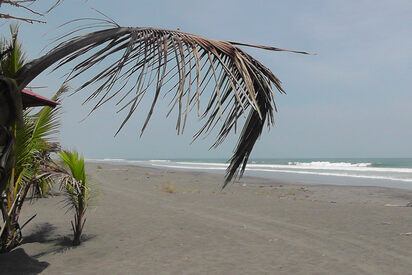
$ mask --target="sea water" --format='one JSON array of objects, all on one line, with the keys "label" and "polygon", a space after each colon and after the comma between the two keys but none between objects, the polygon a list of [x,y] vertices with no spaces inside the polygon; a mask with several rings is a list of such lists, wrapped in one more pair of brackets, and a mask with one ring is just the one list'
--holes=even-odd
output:
[{"label": "sea water", "polygon": [[[335,158],[307,158],[305,159],[250,159],[246,169],[245,175],[254,176],[298,182],[306,184],[323,184],[346,185],[369,186],[377,186],[407,189],[412,189],[412,158],[343,158],[339,159]],[[135,165],[160,168],[211,172],[216,173],[225,173],[228,164],[226,160],[218,159],[169,159],[147,160],[119,159],[90,159],[89,161],[128,165]]]}]

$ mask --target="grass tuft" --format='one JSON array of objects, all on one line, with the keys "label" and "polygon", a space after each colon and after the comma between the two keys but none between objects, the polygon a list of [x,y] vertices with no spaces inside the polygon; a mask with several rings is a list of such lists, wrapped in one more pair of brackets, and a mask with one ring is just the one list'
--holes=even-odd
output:
[{"label": "grass tuft", "polygon": [[176,193],[177,191],[176,187],[171,183],[169,181],[165,183],[162,190],[167,193]]},{"label": "grass tuft", "polygon": [[290,196],[294,196],[295,194],[296,193],[292,190],[287,190],[286,195]]}]

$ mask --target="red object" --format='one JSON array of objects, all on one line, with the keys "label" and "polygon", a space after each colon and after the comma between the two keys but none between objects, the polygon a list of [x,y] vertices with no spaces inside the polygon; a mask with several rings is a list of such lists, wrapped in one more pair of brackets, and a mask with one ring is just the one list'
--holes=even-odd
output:
[{"label": "red object", "polygon": [[23,89],[22,92],[22,98],[23,108],[41,106],[45,106],[56,107],[59,103],[37,94],[29,90]]}]

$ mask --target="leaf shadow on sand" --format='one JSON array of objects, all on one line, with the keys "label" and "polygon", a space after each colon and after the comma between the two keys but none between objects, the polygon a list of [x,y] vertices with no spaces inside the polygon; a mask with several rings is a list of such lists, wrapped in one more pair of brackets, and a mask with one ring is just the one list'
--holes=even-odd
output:
[{"label": "leaf shadow on sand", "polygon": [[[63,236],[55,233],[57,227],[51,224],[46,222],[39,225],[37,227],[30,235],[26,236],[23,240],[23,244],[32,243],[44,243],[53,244],[45,250],[32,256],[32,257],[37,258],[50,254],[63,253],[69,251],[67,250],[78,248],[72,245],[72,236],[70,235]],[[94,238],[96,235],[83,235],[81,239],[82,243],[89,240]]]},{"label": "leaf shadow on sand", "polygon": [[28,255],[23,248],[18,248],[10,252],[2,254],[0,254],[0,265],[1,269],[0,273],[3,274],[15,275],[20,274],[39,274],[50,265],[48,262],[41,262],[34,258]]}]

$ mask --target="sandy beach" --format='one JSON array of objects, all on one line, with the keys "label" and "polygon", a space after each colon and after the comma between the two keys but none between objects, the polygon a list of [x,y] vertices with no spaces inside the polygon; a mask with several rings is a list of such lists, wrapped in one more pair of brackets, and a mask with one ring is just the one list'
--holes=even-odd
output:
[{"label": "sandy beach", "polygon": [[220,191],[223,176],[196,172],[186,172],[137,167],[89,163],[87,171],[98,191],[94,206],[88,212],[84,235],[85,239],[81,246],[74,248],[70,246],[72,215],[62,208],[62,197],[58,195],[37,201],[24,207],[21,222],[37,212],[37,216],[23,231],[25,238],[24,244],[10,253],[0,255],[1,274],[237,274],[412,274],[412,207],[401,207],[412,201],[412,191],[373,187],[356,187],[324,185],[306,185],[256,178],[245,178]]}]

